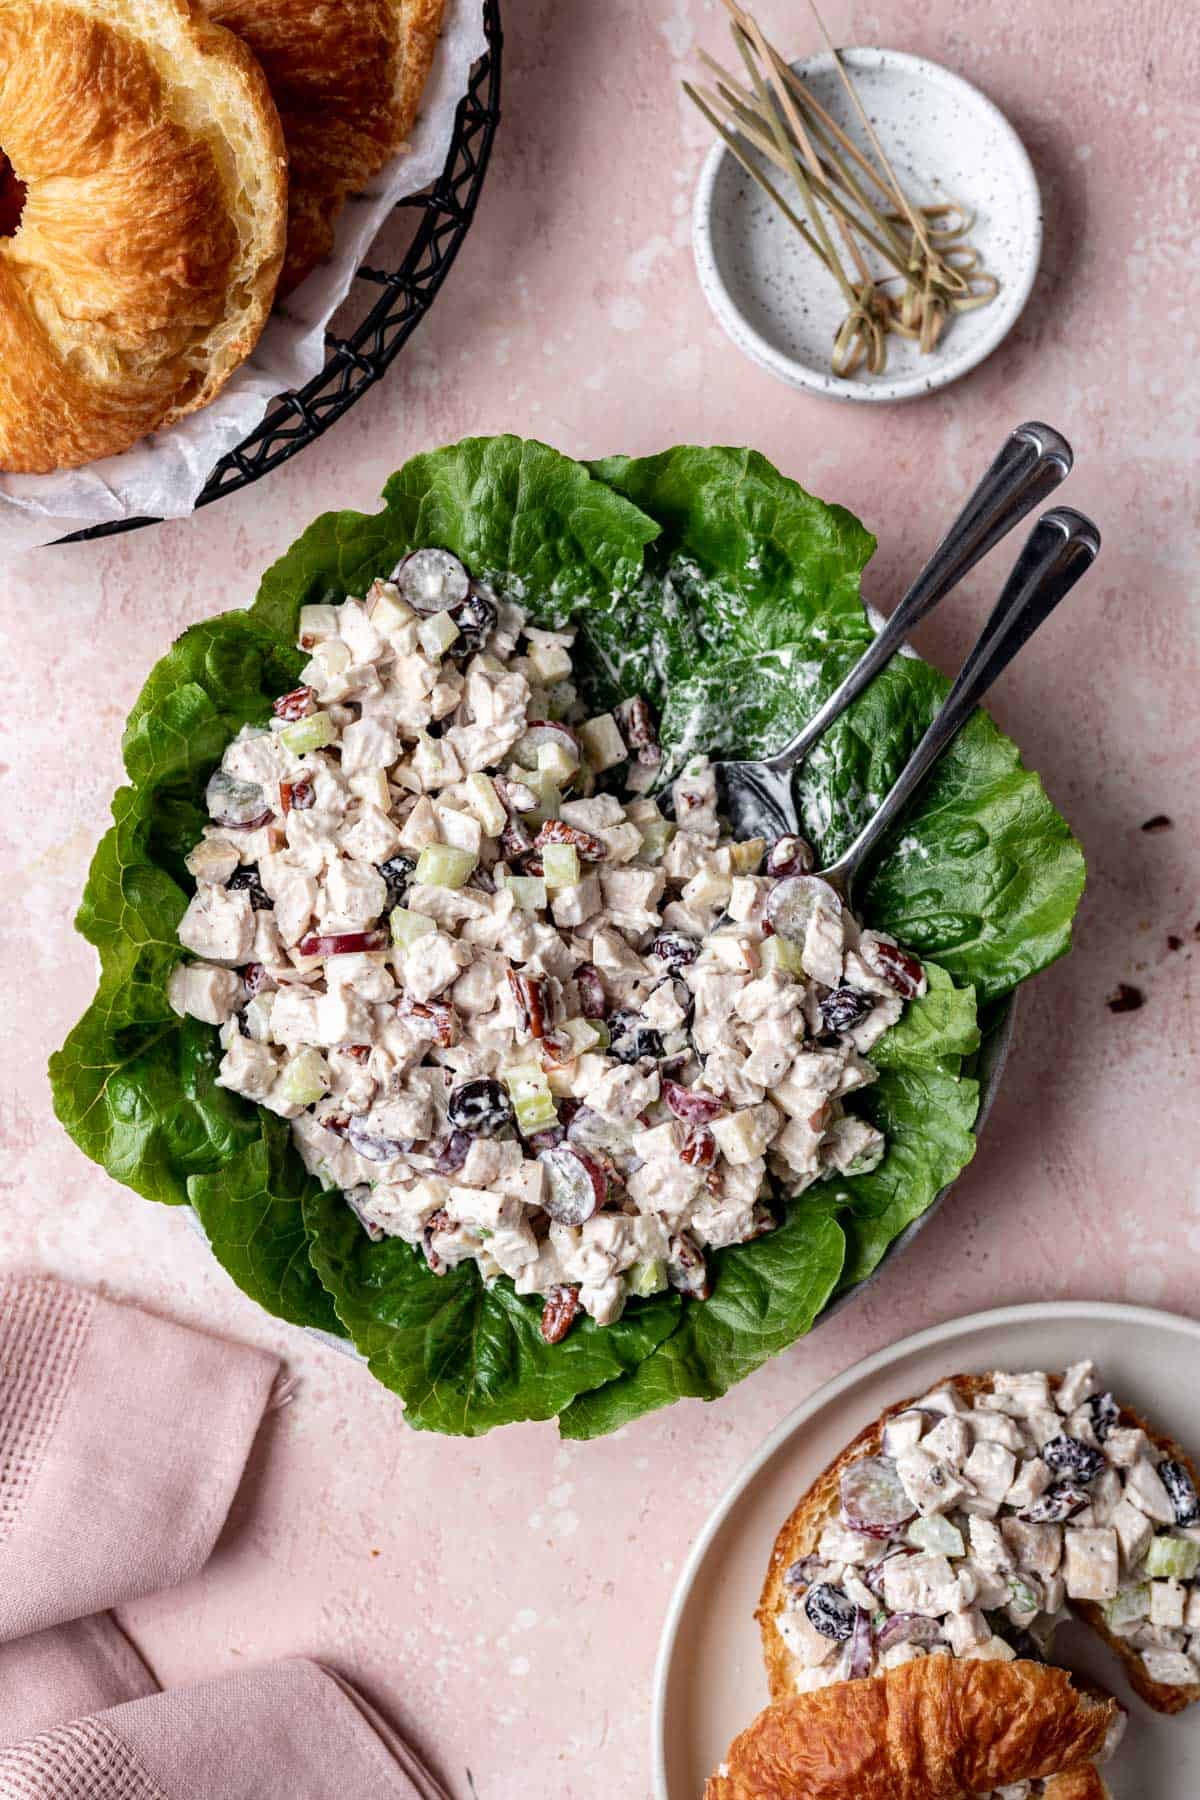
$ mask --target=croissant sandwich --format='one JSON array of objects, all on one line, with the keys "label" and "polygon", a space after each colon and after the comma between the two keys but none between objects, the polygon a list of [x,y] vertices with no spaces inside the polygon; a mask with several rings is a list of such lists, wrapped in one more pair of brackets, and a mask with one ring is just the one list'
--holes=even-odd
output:
[{"label": "croissant sandwich", "polygon": [[1155,1709],[1173,1713],[1200,1697],[1200,1501],[1196,1471],[1183,1450],[1106,1392],[1091,1361],[1053,1377],[1041,1372],[959,1376],[914,1402],[893,1408],[862,1432],[801,1499],[776,1539],[757,1613],[771,1693],[775,1698],[889,1670],[931,1656],[1000,1663],[1048,1654],[1056,1624],[1068,1608],[1091,1624],[1120,1656],[1134,1690]]},{"label": "croissant sandwich", "polygon": [[706,1784],[704,1800],[971,1800],[1000,1792],[1054,1800],[1104,1800],[1109,1792],[1093,1761],[1103,1755],[1119,1711],[1115,1704],[1075,1690],[1066,1672],[1028,1661],[997,1662],[930,1656],[890,1669],[880,1678],[844,1681],[773,1703],[733,1742],[724,1761]]}]

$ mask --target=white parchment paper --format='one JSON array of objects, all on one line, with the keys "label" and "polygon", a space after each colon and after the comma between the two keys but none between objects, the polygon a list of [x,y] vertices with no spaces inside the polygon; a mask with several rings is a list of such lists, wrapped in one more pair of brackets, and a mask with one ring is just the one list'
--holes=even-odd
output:
[{"label": "white parchment paper", "polygon": [[398,200],[427,186],[443,170],[458,103],[467,89],[471,66],[487,47],[479,0],[447,0],[443,31],[410,144],[383,169],[363,195],[348,200],[337,226],[333,258],[316,270],[272,315],[253,355],[207,408],[145,439],[129,451],[79,469],[43,476],[0,474],[0,555],[28,549],[90,525],[138,516],[177,517],[189,513],[214,464],[260,422],[274,396],[303,385],[324,367],[324,330],[343,299],[378,230]]}]

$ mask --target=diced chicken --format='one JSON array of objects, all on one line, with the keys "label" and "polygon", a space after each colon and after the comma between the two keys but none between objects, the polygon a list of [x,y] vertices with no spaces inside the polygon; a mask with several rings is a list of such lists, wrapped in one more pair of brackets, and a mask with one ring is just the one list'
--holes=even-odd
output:
[{"label": "diced chicken", "polygon": [[279,1062],[269,1045],[255,1041],[235,1032],[230,1038],[218,1069],[216,1084],[255,1101],[264,1101],[274,1088],[279,1072]]},{"label": "diced chicken", "polygon": [[1067,1593],[1070,1598],[1103,1601],[1115,1598],[1119,1584],[1118,1541],[1116,1530],[1109,1528],[1078,1529],[1068,1524],[1065,1530],[1065,1560],[1064,1569]]},{"label": "diced chicken", "polygon": [[172,972],[168,985],[168,1001],[174,1011],[181,1016],[190,1016],[215,1025],[223,1025],[239,1007],[244,997],[244,989],[240,976],[233,970],[200,962],[191,964],[179,963]]},{"label": "diced chicken", "polygon": [[245,889],[231,890],[222,887],[200,886],[190,902],[176,930],[180,942],[199,957],[214,963],[236,965],[245,963],[249,958],[254,936],[254,921],[250,895]]}]

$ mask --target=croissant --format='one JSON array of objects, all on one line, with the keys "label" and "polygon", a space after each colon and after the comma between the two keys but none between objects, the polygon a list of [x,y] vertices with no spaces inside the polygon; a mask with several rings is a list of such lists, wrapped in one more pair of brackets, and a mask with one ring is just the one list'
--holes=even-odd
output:
[{"label": "croissant", "polygon": [[1065,1671],[1027,1661],[1001,1663],[933,1657],[895,1667],[882,1676],[835,1685],[773,1703],[733,1742],[720,1768],[706,1783],[704,1800],[972,1800],[1012,1783],[1042,1781],[1045,1800],[1103,1800],[1110,1793],[1091,1760],[1102,1753],[1117,1712],[1116,1704],[1075,1690]]},{"label": "croissant", "polygon": [[[86,463],[126,449],[142,436],[209,402],[250,352],[268,316],[282,263],[286,229],[286,157],[279,120],[262,71],[245,45],[177,0],[0,0],[0,142],[10,163],[8,235],[0,236],[0,470],[40,473]],[[20,208],[16,231],[11,231],[14,193]]]},{"label": "croissant", "polygon": [[337,218],[348,195],[361,191],[410,134],[436,46],[445,0],[199,0],[208,17],[238,34],[262,64],[281,118],[289,161],[289,227],[280,293],[290,292],[331,250]]}]

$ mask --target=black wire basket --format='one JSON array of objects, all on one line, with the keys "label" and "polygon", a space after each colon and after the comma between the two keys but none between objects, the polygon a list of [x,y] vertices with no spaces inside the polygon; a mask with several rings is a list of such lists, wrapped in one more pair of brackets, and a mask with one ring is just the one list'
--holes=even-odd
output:
[{"label": "black wire basket", "polygon": [[[276,396],[259,425],[217,463],[196,500],[197,509],[245,487],[292,458],[334,424],[384,373],[432,304],[470,227],[479,200],[500,115],[502,35],[498,0],[482,0],[488,51],[473,65],[468,90],[458,106],[452,139],[441,175],[431,187],[397,202],[397,213],[410,209],[419,215],[418,225],[398,266],[390,270],[365,263],[358,268],[350,295],[339,310],[340,316],[369,301],[365,316],[345,335],[327,331],[325,367],[302,388]],[[96,539],[159,522],[145,517],[103,523],[69,535],[62,542]]]}]

